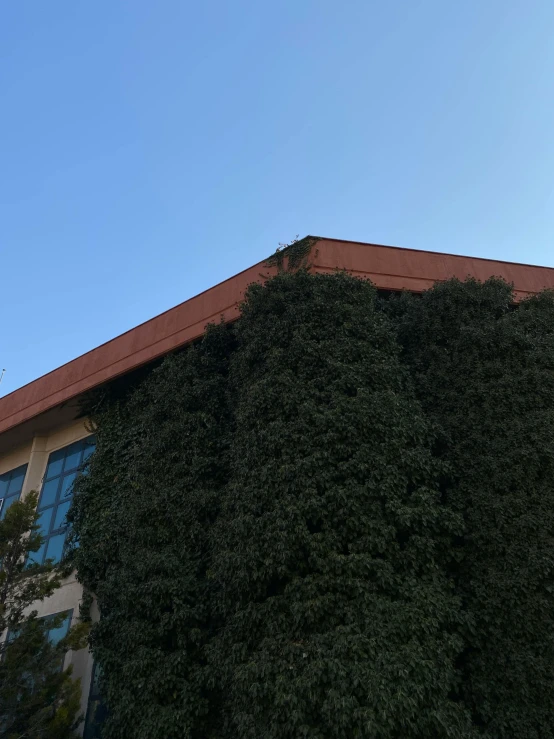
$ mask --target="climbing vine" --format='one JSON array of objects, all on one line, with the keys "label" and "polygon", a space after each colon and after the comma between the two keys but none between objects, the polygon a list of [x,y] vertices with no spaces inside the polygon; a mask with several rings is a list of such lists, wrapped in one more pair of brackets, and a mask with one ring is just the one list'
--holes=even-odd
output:
[{"label": "climbing vine", "polygon": [[460,696],[472,714],[473,722],[482,736],[506,739],[517,737],[532,739],[554,736],[554,550],[552,538],[554,526],[554,295],[547,292],[523,302],[516,311],[511,287],[495,278],[484,283],[451,281],[433,288],[418,299],[406,296],[398,315],[399,337],[424,409],[441,434],[436,454],[448,464],[450,472],[444,488],[446,506],[465,517],[464,534],[451,544],[458,565],[451,571],[469,625],[464,632],[464,648],[457,661],[461,671]]},{"label": "climbing vine", "polygon": [[266,261],[279,272],[263,286],[251,285],[235,325],[211,327],[201,341],[139,375],[120,380],[89,402],[87,412],[95,426],[97,448],[74,502],[75,560],[81,582],[96,596],[102,619],[91,630],[91,647],[102,670],[102,685],[109,712],[104,739],[263,739],[367,737],[385,739],[554,738],[554,642],[550,633],[554,609],[552,533],[554,522],[554,298],[546,292],[514,309],[512,289],[502,281],[449,281],[420,296],[381,300],[370,283],[341,274],[313,276],[306,269],[314,242],[309,239],[288,245]]},{"label": "climbing vine", "polygon": [[279,274],[287,271],[293,272],[301,269],[305,269],[309,267],[309,258],[313,247],[318,240],[313,237],[309,236],[299,240],[295,239],[289,244],[281,244],[275,252],[266,259],[265,265],[269,267],[276,266]]},{"label": "climbing vine", "polygon": [[464,736],[465,714],[448,696],[455,683],[454,659],[461,645],[455,634],[457,602],[441,569],[446,553],[441,543],[457,532],[461,522],[441,506],[437,486],[438,469],[429,452],[429,430],[400,359],[390,321],[375,309],[375,292],[370,284],[344,275],[312,276],[305,272],[282,275],[264,287],[251,286],[236,329],[237,347],[231,361],[230,381],[233,392],[236,426],[230,448],[232,475],[225,489],[221,515],[213,531],[214,576],[226,597],[221,599],[222,628],[209,651],[223,682],[223,713],[229,737],[331,737],[338,739],[357,736],[412,737],[437,735],[445,721],[455,736]]},{"label": "climbing vine", "polygon": [[218,693],[204,651],[218,625],[213,602],[214,585],[210,577],[209,530],[218,513],[223,487],[229,476],[227,448],[231,426],[226,383],[227,367],[233,339],[226,327],[210,328],[201,344],[170,358],[137,385],[118,384],[100,398],[91,399],[90,413],[94,422],[97,444],[88,473],[81,481],[72,514],[74,530],[80,545],[73,554],[81,581],[96,596],[102,619],[92,627],[91,646],[102,671],[101,684],[109,713],[103,736],[157,739],[186,736],[201,739],[212,736],[217,720]]}]

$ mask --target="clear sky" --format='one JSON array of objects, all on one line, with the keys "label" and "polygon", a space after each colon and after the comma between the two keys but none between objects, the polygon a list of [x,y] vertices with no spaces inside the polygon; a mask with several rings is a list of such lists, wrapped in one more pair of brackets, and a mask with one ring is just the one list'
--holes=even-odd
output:
[{"label": "clear sky", "polygon": [[180,0],[6,0],[0,4],[0,270],[2,289],[0,367],[8,369],[0,389],[2,395],[266,257],[282,242],[312,234],[554,266],[554,2],[548,0],[217,0],[198,2]]}]

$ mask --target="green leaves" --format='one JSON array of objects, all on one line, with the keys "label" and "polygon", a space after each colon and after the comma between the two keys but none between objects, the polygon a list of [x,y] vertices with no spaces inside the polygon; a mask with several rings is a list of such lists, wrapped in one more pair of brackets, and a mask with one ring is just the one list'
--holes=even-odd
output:
[{"label": "green leaves", "polygon": [[44,621],[32,616],[21,624],[17,637],[3,649],[0,665],[0,709],[2,717],[1,736],[16,739],[27,737],[31,739],[78,739],[77,731],[81,718],[79,714],[81,690],[80,680],[72,680],[70,668],[62,672],[63,655],[69,644],[62,642],[55,646],[50,643],[46,635]]},{"label": "green leaves", "polygon": [[101,685],[110,710],[104,736],[151,739],[177,737],[209,737],[218,718],[212,707],[218,703],[218,688],[205,655],[205,647],[218,626],[213,600],[216,583],[209,577],[210,561],[209,530],[218,514],[222,489],[229,476],[227,453],[231,423],[227,387],[228,359],[235,339],[225,326],[209,329],[202,344],[170,358],[136,387],[116,388],[95,411],[97,447],[89,471],[80,484],[73,508],[74,530],[81,546],[73,552],[81,580],[95,593],[103,619],[92,627],[91,644],[102,671]]},{"label": "green leaves", "polygon": [[238,346],[231,360],[230,384],[233,392],[236,427],[230,447],[232,473],[213,535],[215,577],[220,584],[223,627],[210,645],[210,657],[221,673],[225,698],[222,708],[229,736],[260,737],[446,736],[437,716],[447,717],[452,736],[465,736],[464,712],[448,696],[455,683],[454,659],[460,644],[451,632],[457,606],[446,576],[439,572],[445,555],[439,543],[462,523],[443,513],[436,484],[439,469],[429,453],[429,430],[401,363],[392,325],[375,307],[375,290],[368,284],[343,275],[314,277],[303,272],[274,279],[264,288],[252,287],[236,329]]},{"label": "green leaves", "polygon": [[[38,550],[42,542],[37,525],[37,493],[31,492],[24,499],[11,505],[0,525],[0,556],[2,563],[0,574],[0,635],[5,628],[13,630],[12,636],[0,645],[0,734],[11,739],[74,739],[80,720],[80,681],[71,679],[71,669],[61,670],[65,650],[82,648],[87,644],[84,625],[71,630],[67,638],[55,646],[48,641],[45,621],[36,618],[36,612],[27,613],[30,606],[50,596],[60,585],[60,574],[49,561],[44,565],[27,566],[27,556]],[[48,628],[55,626],[55,622],[50,622]]]},{"label": "green leaves", "polygon": [[23,501],[17,501],[7,511],[4,519],[0,521],[0,560],[2,564],[0,571],[0,633],[7,628],[13,628],[21,622],[25,610],[37,600],[42,600],[52,594],[60,583],[57,573],[49,562],[40,567],[36,565],[28,566],[28,556],[38,550],[42,542],[36,523],[38,516],[36,509],[38,495],[34,492],[30,492]]},{"label": "green leaves", "polygon": [[310,245],[301,244],[287,254],[294,269],[249,290],[235,325],[211,327],[201,342],[165,360],[155,369],[117,382],[93,406],[97,448],[71,511],[78,547],[74,553],[80,579],[97,597],[102,619],[92,627],[91,640],[109,710],[105,739],[349,738],[412,739],[471,737],[543,739],[553,736],[553,580],[554,298],[545,293],[514,308],[511,287],[498,280],[441,283],[420,298],[378,299],[371,284],[342,274],[313,276],[298,268]]},{"label": "green leaves", "polygon": [[511,306],[513,298],[510,288],[496,279],[484,283],[452,281],[431,289],[418,300],[407,299],[399,324],[401,341],[424,408],[441,431],[440,456],[449,464],[450,472],[443,489],[448,508],[464,515],[465,531],[455,543],[456,561],[451,564],[455,585],[462,598],[469,627],[464,632],[464,648],[458,660],[462,673],[460,696],[472,711],[473,722],[484,737],[554,737],[554,642],[552,634],[554,600],[550,589],[554,570],[554,482],[554,298],[548,292],[522,303],[516,311]]}]

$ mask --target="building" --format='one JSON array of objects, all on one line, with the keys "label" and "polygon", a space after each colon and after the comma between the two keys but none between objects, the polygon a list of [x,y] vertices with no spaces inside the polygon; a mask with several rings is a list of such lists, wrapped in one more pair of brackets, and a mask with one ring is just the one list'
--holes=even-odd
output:
[{"label": "building", "polygon": [[[277,268],[264,261],[112,340],[0,399],[0,517],[11,503],[32,490],[40,491],[39,507],[45,542],[37,558],[60,558],[65,538],[64,518],[70,503],[66,495],[81,463],[93,450],[93,441],[83,419],[77,420],[79,396],[153,361],[201,336],[207,323],[237,319],[239,312],[238,306],[248,284],[262,281],[276,272]],[[484,279],[498,275],[513,284],[518,301],[545,288],[554,288],[554,269],[421,251],[319,238],[312,238],[309,256],[310,270],[323,273],[343,269],[356,276],[369,278],[379,290],[422,292],[434,283],[451,277]],[[62,632],[77,616],[82,590],[74,577],[69,577],[50,599],[38,605],[39,616],[68,613]],[[74,675],[82,678],[83,687],[82,708],[86,711],[90,694],[94,699],[91,656],[84,650],[66,657],[74,666]]]}]

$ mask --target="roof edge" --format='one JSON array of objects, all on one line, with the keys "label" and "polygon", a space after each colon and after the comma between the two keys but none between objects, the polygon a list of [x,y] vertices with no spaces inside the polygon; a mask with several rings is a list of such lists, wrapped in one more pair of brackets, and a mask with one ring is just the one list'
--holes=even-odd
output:
[{"label": "roof edge", "polygon": [[[146,364],[198,338],[209,323],[236,320],[247,285],[256,282],[261,283],[278,272],[276,267],[267,264],[270,255],[252,266],[96,347],[0,398],[0,434],[115,378]],[[547,288],[554,288],[554,268],[399,247],[309,235],[313,242],[311,254],[311,268],[314,272],[327,273],[342,269],[369,279],[381,290],[422,292],[436,283],[454,276],[462,280],[471,275],[480,281],[497,275],[513,285],[517,300]]]}]

